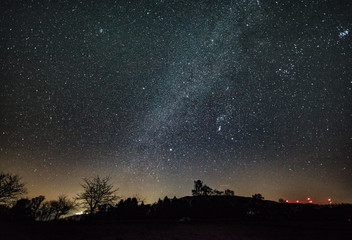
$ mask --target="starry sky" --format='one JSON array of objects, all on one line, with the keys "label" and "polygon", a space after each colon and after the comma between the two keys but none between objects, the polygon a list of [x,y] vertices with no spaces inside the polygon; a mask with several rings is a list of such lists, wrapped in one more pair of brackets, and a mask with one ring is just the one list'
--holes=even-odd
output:
[{"label": "starry sky", "polygon": [[236,195],[247,196],[260,192],[266,199],[276,200],[280,198],[304,201],[309,195],[315,202],[326,203],[329,197],[334,202],[352,202],[352,141],[351,120],[352,28],[351,5],[350,1],[304,0],[266,1],[262,0],[202,1],[175,0],[141,1],[16,1],[4,0],[0,6],[0,77],[1,81],[0,160],[1,171],[20,175],[28,188],[29,196],[45,195],[50,200],[62,193],[72,197],[81,191],[80,183],[82,178],[96,175],[109,176],[122,197],[138,195],[150,203],[159,198],[190,195],[194,180],[200,179],[215,189],[233,188]]}]

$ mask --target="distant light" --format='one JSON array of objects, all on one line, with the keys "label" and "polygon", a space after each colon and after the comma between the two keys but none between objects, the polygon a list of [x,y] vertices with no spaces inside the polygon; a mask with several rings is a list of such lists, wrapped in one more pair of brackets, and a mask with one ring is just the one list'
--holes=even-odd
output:
[{"label": "distant light", "polygon": [[290,201],[286,200],[285,202],[288,203]]},{"label": "distant light", "polygon": [[296,203],[299,203],[299,200],[296,200]]},{"label": "distant light", "polygon": [[310,201],[310,198],[308,196],[307,200]]},{"label": "distant light", "polygon": [[310,200],[309,203],[312,203],[314,201]]},{"label": "distant light", "polygon": [[331,202],[331,198],[329,198],[328,201]]}]

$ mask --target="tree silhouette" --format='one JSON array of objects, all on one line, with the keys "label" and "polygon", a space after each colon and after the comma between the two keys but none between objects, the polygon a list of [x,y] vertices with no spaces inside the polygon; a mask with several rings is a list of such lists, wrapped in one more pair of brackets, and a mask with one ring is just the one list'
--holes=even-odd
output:
[{"label": "tree silhouette", "polygon": [[49,221],[52,217],[54,213],[54,210],[51,205],[51,202],[44,202],[41,206],[39,210],[39,220],[42,221]]},{"label": "tree silhouette", "polygon": [[100,207],[98,206],[107,205],[111,205],[119,198],[114,194],[119,190],[117,189],[113,190],[113,186],[108,183],[111,177],[102,178],[96,176],[93,178],[83,178],[84,183],[81,185],[84,191],[82,193],[78,194],[76,199],[82,202],[84,206],[88,209],[89,213],[92,214]]},{"label": "tree silhouette", "polygon": [[33,221],[39,217],[40,215],[40,211],[39,211],[41,203],[44,201],[45,197],[43,196],[39,196],[31,199],[26,198],[18,199],[11,210],[13,217],[13,219],[21,221]]},{"label": "tree silhouette", "polygon": [[139,205],[145,202],[145,198],[143,197],[139,194],[135,194],[134,193],[133,198],[137,199],[137,201]]},{"label": "tree silhouette", "polygon": [[50,202],[50,206],[52,210],[51,212],[55,214],[54,216],[54,220],[55,220],[59,219],[62,215],[66,215],[69,211],[73,210],[75,206],[73,201],[69,200],[65,195],[61,195],[58,200],[55,200]]},{"label": "tree silhouette", "polygon": [[259,193],[252,195],[252,198],[256,200],[264,200],[264,197]]},{"label": "tree silhouette", "polygon": [[282,198],[281,198],[277,201],[280,203],[285,203],[286,201]]},{"label": "tree silhouette", "polygon": [[234,196],[234,191],[229,189],[226,189],[224,193],[226,197],[227,196]]},{"label": "tree silhouette", "polygon": [[206,185],[203,185],[202,190],[201,188],[202,192],[203,197],[204,196],[208,196],[212,194],[213,190],[213,189]]},{"label": "tree silhouette", "polygon": [[201,196],[202,194],[203,182],[200,180],[196,180],[198,181],[194,181],[194,189],[192,191],[192,195],[195,196]]},{"label": "tree silhouette", "polygon": [[204,184],[203,186],[203,182],[200,180],[196,180],[198,181],[194,181],[194,189],[192,191],[192,195],[195,196],[208,196],[212,194],[213,194],[213,189],[206,185]]},{"label": "tree silhouette", "polygon": [[223,195],[224,193],[225,192],[215,189],[212,191],[212,195],[219,196]]},{"label": "tree silhouette", "polygon": [[4,173],[0,173],[0,204],[8,204],[27,192],[25,188],[23,183],[20,182],[21,178],[17,175],[6,174]]},{"label": "tree silhouette", "polygon": [[27,198],[22,198],[18,200],[17,200],[11,210],[13,219],[17,221],[33,221],[34,219],[34,215],[32,211],[31,210],[31,201]]},{"label": "tree silhouette", "polygon": [[40,207],[42,203],[45,199],[45,196],[40,195],[40,196],[33,198],[32,198],[30,202],[31,210],[32,211],[35,218],[37,218],[40,214]]}]

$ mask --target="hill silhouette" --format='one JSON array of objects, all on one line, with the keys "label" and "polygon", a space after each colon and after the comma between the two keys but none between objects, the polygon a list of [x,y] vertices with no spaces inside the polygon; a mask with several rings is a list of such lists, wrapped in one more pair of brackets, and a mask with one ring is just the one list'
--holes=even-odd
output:
[{"label": "hill silhouette", "polygon": [[121,200],[116,206],[109,207],[93,215],[84,215],[83,218],[91,221],[120,220],[132,219],[136,220],[145,219],[167,219],[177,221],[184,221],[186,222],[195,220],[218,219],[228,219],[247,222],[256,221],[281,221],[285,220],[292,221],[321,221],[347,222],[351,221],[352,213],[352,205],[348,204],[326,205],[309,204],[287,203],[283,203],[267,200],[259,200],[248,197],[236,196],[187,196],[180,198],[176,198],[170,199],[167,197],[153,204],[139,204],[135,198],[129,198],[125,200]]}]

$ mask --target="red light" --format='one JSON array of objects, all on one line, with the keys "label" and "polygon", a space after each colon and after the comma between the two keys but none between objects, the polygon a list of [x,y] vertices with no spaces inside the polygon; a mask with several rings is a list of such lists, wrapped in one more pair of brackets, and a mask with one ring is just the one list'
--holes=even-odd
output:
[{"label": "red light", "polygon": [[307,200],[310,201],[310,198],[308,196]]},{"label": "red light", "polygon": [[297,200],[296,203],[299,203],[299,200]]},{"label": "red light", "polygon": [[312,203],[312,200],[310,200],[309,203]]},{"label": "red light", "polygon": [[286,200],[285,202],[288,203],[290,201]]}]

